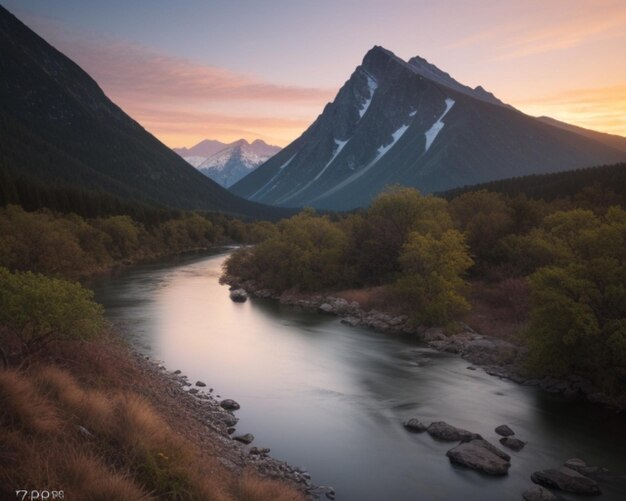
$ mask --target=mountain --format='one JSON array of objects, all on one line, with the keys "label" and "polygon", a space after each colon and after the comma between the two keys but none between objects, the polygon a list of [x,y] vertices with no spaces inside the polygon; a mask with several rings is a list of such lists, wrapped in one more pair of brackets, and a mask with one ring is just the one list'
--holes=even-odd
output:
[{"label": "mountain", "polygon": [[187,162],[196,167],[209,157],[230,145],[216,140],[205,139],[190,148],[183,147],[179,148],[173,148],[173,150],[187,161]]},{"label": "mountain", "polygon": [[95,81],[77,65],[46,42],[5,9],[0,7],[0,127],[0,165],[16,173],[32,176],[50,185],[96,190],[139,202],[186,209],[212,210],[253,217],[280,217],[284,212],[239,198],[200,173],[144,129],[106,97]]},{"label": "mountain", "polygon": [[556,120],[550,117],[542,116],[537,119],[552,126],[554,126],[579,134],[602,143],[618,150],[626,152],[626,137],[597,131],[584,128]]},{"label": "mountain", "polygon": [[261,140],[256,140],[249,144],[245,139],[241,139],[232,143],[225,148],[209,157],[197,165],[200,172],[212,179],[224,187],[229,187],[251,172],[279,151],[280,147],[269,145]]},{"label": "mountain", "polygon": [[447,73],[443,71],[423,58],[416,56],[407,61],[416,73],[432,81],[470,96],[485,102],[511,108],[511,106],[504,103],[497,98],[491,93],[485,90],[481,85],[474,88],[461,84]]},{"label": "mountain", "polygon": [[231,187],[232,192],[253,200],[283,206],[312,206],[317,208],[342,210],[365,206],[388,185],[397,183],[418,188],[425,192],[444,191],[455,187],[528,174],[553,172],[600,164],[615,163],[626,159],[625,153],[587,137],[542,122],[507,106],[480,87],[474,89],[464,86],[420,57],[405,62],[386,49],[377,46],[370,50],[331,103],[327,104],[321,114],[302,135],[253,172]]}]

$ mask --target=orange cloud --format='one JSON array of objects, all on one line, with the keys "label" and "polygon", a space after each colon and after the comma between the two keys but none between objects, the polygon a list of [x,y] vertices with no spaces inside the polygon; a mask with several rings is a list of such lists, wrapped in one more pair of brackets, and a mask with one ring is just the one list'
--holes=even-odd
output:
[{"label": "orange cloud", "polygon": [[278,117],[263,117],[228,115],[208,112],[189,112],[185,111],[156,109],[152,107],[137,107],[134,112],[134,117],[148,130],[156,135],[167,144],[171,146],[184,145],[188,146],[207,137],[216,138],[225,141],[233,141],[243,137],[250,140],[259,138],[281,146],[285,145],[302,133],[312,120],[306,118],[298,119]]},{"label": "orange cloud", "polygon": [[448,50],[454,50],[480,45],[484,46],[484,51],[495,54],[488,61],[503,61],[581,46],[586,43],[613,38],[626,38],[626,4],[621,0],[554,0],[550,2],[529,0],[521,7],[506,3],[502,4],[507,11],[506,19],[496,21],[498,13],[493,13],[494,21],[487,27],[451,42],[444,47]]},{"label": "orange cloud", "polygon": [[[83,33],[69,32],[56,22],[49,19],[35,16],[25,16],[33,28],[79,65],[96,80],[108,96],[137,121],[169,146],[191,145],[192,142],[206,138],[232,141],[243,136],[249,139],[262,138],[283,146],[297,137],[319,112],[324,103],[331,99],[336,90],[332,89],[277,84],[256,77],[157,52],[129,42],[90,36]],[[250,114],[241,117],[242,109]],[[298,119],[292,118],[295,113],[303,117]],[[189,108],[200,111],[188,112]]]},{"label": "orange cloud", "polygon": [[514,105],[527,113],[534,115],[547,115],[569,123],[596,130],[626,136],[626,84],[601,88],[574,89],[551,95],[533,97],[514,103]]},{"label": "orange cloud", "polygon": [[140,101],[149,101],[153,99],[166,99],[176,101],[198,101],[205,102],[231,100],[254,101],[265,101],[316,104],[328,98],[333,93],[328,89],[312,88],[280,85],[264,81],[253,76],[240,74],[221,68],[201,64],[181,58],[158,53],[126,42],[109,42],[105,43],[86,42],[67,44],[63,51],[75,60],[109,92],[113,95],[122,96],[125,100],[136,99]]}]

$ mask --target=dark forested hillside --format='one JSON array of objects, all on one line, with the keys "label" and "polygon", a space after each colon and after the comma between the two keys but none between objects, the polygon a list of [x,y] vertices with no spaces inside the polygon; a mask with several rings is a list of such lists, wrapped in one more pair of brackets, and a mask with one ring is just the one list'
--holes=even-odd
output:
[{"label": "dark forested hillside", "polygon": [[124,198],[160,204],[178,208],[210,210],[260,217],[280,217],[280,210],[242,200],[203,176],[167,147],[146,131],[106,97],[95,81],[78,66],[29,29],[5,9],[0,7],[0,133],[0,167],[34,176],[44,182],[102,191]]},{"label": "dark forested hillside", "polygon": [[566,198],[580,195],[585,189],[589,190],[602,188],[606,191],[610,191],[618,199],[606,202],[625,204],[626,200],[626,163],[594,167],[549,174],[524,176],[464,187],[443,193],[446,198],[452,198],[463,193],[485,189],[489,191],[502,193],[513,196],[522,194],[532,198],[541,199],[549,201],[559,198]]}]

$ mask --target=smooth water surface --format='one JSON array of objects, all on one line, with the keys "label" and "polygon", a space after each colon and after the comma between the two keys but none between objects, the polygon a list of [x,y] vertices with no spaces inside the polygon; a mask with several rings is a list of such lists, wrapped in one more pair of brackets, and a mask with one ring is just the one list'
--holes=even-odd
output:
[{"label": "smooth water surface", "polygon": [[[626,419],[583,403],[570,401],[487,375],[481,370],[467,371],[468,363],[459,357],[435,351],[410,340],[343,325],[336,317],[296,311],[270,300],[252,299],[242,304],[230,301],[227,287],[217,283],[226,254],[182,259],[174,263],[141,266],[95,284],[96,297],[106,308],[108,317],[122,326],[130,341],[141,351],[163,361],[170,370],[181,369],[192,381],[201,380],[223,397],[240,401],[238,432],[255,434],[255,446],[271,448],[274,456],[309,470],[315,483],[334,486],[338,500],[370,501],[435,500],[494,500],[521,499],[521,492],[532,485],[529,477],[534,470],[559,466],[566,458],[577,457],[620,473],[626,473]],[[402,426],[402,420],[414,416],[427,423],[442,420],[478,433],[496,444],[495,426],[509,424],[528,445],[520,452],[509,451],[513,463],[507,476],[496,478],[451,465],[445,454],[454,444],[435,441],[426,433],[408,434]],[[601,485],[605,492],[599,499],[626,500],[626,484],[622,477]]]}]

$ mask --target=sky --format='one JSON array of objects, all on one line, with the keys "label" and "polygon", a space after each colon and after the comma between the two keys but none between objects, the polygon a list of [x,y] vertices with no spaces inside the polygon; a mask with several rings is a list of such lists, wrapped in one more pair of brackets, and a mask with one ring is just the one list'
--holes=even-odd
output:
[{"label": "sky", "polygon": [[207,137],[227,142],[241,138],[262,139],[282,147],[298,137],[332,99],[371,47],[381,45],[405,60],[419,54],[466,85],[480,85],[527,114],[548,116],[587,128],[626,136],[626,0],[271,0],[0,0],[18,18],[87,71],[111,99],[169,147],[190,146]]}]

